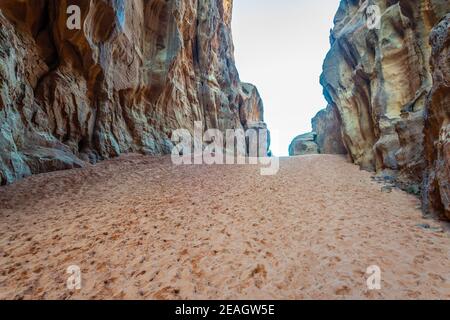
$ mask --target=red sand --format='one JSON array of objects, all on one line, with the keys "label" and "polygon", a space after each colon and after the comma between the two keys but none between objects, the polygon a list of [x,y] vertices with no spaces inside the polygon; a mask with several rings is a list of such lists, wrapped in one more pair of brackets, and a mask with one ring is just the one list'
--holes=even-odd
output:
[{"label": "red sand", "polygon": [[[370,179],[371,175],[337,156],[310,156],[282,159],[280,173],[274,176],[260,176],[258,166],[172,166],[170,158],[130,155],[85,168],[34,176],[11,186],[0,188],[0,299],[110,299],[199,299],[218,298],[222,299],[401,298],[437,298],[450,299],[450,237],[439,222],[423,219],[416,198],[398,190],[382,194],[380,185]],[[79,265],[82,272],[82,290],[72,292],[66,288],[66,268],[71,265]],[[365,269],[376,264],[382,269],[382,288],[378,291],[367,290]],[[416,225],[427,223],[433,228],[427,230]]]}]

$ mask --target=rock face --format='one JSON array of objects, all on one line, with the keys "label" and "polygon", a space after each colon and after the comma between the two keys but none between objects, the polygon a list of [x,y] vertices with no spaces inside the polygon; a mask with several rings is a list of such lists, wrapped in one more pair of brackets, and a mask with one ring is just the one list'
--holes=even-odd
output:
[{"label": "rock face", "polygon": [[293,156],[309,154],[348,154],[342,139],[341,130],[341,122],[339,114],[336,109],[329,105],[327,108],[320,111],[312,120],[312,124],[313,132],[297,136],[291,143],[289,147],[289,155]]},{"label": "rock face", "polygon": [[341,122],[339,114],[336,109],[329,105],[326,109],[320,111],[312,120],[312,126],[313,130],[316,134],[316,139],[315,139],[321,154],[346,154],[347,151],[342,140],[341,129]]},{"label": "rock face", "polygon": [[[352,160],[364,169],[394,172],[398,184],[405,187],[425,186],[423,190],[425,209],[443,211],[450,217],[449,202],[449,90],[449,45],[448,26],[450,3],[446,0],[411,1],[407,0],[386,1],[382,0],[364,1],[342,0],[335,18],[335,26],[331,33],[331,48],[325,60],[321,80],[330,110],[339,116],[325,120],[330,128],[340,127],[343,142]],[[380,14],[379,24],[370,18],[374,7]]]},{"label": "rock face", "polygon": [[296,137],[292,142],[289,147],[289,154],[290,156],[294,156],[314,154],[319,154],[319,148],[317,143],[316,142],[316,134],[314,133],[308,133]]},{"label": "rock face", "polygon": [[[163,154],[171,151],[171,135],[174,129],[185,128],[193,132],[195,121],[202,121],[205,130],[209,128],[226,129],[264,127],[262,101],[253,85],[241,83],[234,62],[231,28],[232,0],[72,0],[1,0],[0,5],[0,184],[10,183],[31,174],[81,166],[128,152],[139,152],[149,154]],[[68,29],[67,22],[72,17],[71,5],[78,5],[81,13],[81,29]]]},{"label": "rock face", "polygon": [[427,192],[424,195],[424,201],[426,208],[430,210],[444,211],[450,219],[450,14],[447,14],[445,18],[432,30],[430,41],[432,48],[431,63],[433,80],[433,84],[428,98],[425,125],[425,154],[427,162],[427,168],[424,181],[424,188]]}]

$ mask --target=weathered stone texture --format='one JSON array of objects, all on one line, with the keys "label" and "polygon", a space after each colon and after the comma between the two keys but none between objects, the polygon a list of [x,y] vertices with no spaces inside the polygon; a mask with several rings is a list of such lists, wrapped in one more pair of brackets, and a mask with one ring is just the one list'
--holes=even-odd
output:
[{"label": "weathered stone texture", "polygon": [[316,134],[316,139],[315,139],[321,154],[346,154],[347,151],[342,140],[341,126],[341,122],[339,114],[335,108],[330,105],[325,109],[320,111],[312,120],[312,126],[313,130]]},{"label": "weathered stone texture", "polygon": [[426,191],[424,194],[425,206],[428,210],[443,211],[450,219],[450,13],[432,30],[430,41],[432,47],[431,64],[432,68],[433,84],[431,91],[428,97],[425,126],[425,154],[427,162],[427,169],[425,174],[424,187]]},{"label": "weathered stone texture", "polygon": [[[449,58],[448,15],[450,11],[450,2],[446,0],[413,1],[407,0],[388,1],[382,0],[364,1],[342,0],[335,18],[335,26],[331,33],[331,48],[325,60],[321,80],[325,95],[332,109],[338,113],[338,120],[344,144],[352,160],[363,168],[371,170],[394,172],[400,186],[425,186],[422,192],[427,209],[443,209],[449,217],[449,149],[448,145],[449,93]],[[378,5],[381,13],[380,29],[367,27],[366,13],[368,5]]]},{"label": "weathered stone texture", "polygon": [[[225,129],[249,127],[250,123],[263,123],[263,108],[257,90],[250,85],[241,83],[234,62],[231,28],[232,0],[32,0],[1,0],[0,8],[0,184],[10,183],[31,174],[81,166],[87,161],[94,162],[128,152],[139,152],[149,154],[161,154],[170,152],[172,145],[170,138],[174,129],[183,128],[193,131],[195,121],[203,121],[204,129],[211,128]],[[68,5],[77,4],[81,9],[82,30],[69,30],[66,25]]]},{"label": "weathered stone texture", "polygon": [[296,137],[291,143],[289,147],[289,155],[292,156],[306,155],[315,154],[319,154],[319,148],[316,142],[316,134],[314,133],[308,133]]}]

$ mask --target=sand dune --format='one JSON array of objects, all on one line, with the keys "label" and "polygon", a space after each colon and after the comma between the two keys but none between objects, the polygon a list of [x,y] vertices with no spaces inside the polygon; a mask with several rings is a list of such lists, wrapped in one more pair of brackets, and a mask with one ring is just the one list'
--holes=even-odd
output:
[{"label": "sand dune", "polygon": [[[371,174],[360,170],[339,156],[310,156],[282,159],[279,175],[265,177],[260,175],[258,166],[171,166],[170,158],[129,155],[82,169],[33,176],[14,185],[0,188],[0,298],[5,299],[237,299],[304,299],[355,298],[360,299],[383,298],[450,298],[450,235],[441,222],[422,218],[418,199],[395,188],[392,193],[381,192],[381,185],[371,180]],[[66,268],[77,264],[82,270],[82,290],[68,290]],[[377,264],[382,270],[381,290],[368,290],[366,268]]]}]

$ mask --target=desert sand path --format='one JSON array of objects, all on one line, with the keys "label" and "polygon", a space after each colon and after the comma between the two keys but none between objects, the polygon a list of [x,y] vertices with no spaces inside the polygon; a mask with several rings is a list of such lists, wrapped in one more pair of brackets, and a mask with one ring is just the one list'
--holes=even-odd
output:
[{"label": "desert sand path", "polygon": [[[381,192],[381,185],[371,180],[371,175],[337,156],[310,156],[282,159],[279,175],[262,177],[257,166],[171,166],[170,158],[129,155],[82,169],[39,175],[24,180],[14,185],[0,188],[0,298],[5,299],[78,299],[82,298],[147,299],[222,298],[226,299],[397,298],[450,298],[450,235],[441,222],[423,219],[417,198],[398,190],[388,193]],[[82,270],[82,290],[72,292],[66,288],[67,268],[77,264]],[[366,268],[377,264],[382,270],[381,291],[369,291],[366,284]],[[428,224],[431,228],[425,228],[419,224]]]}]

